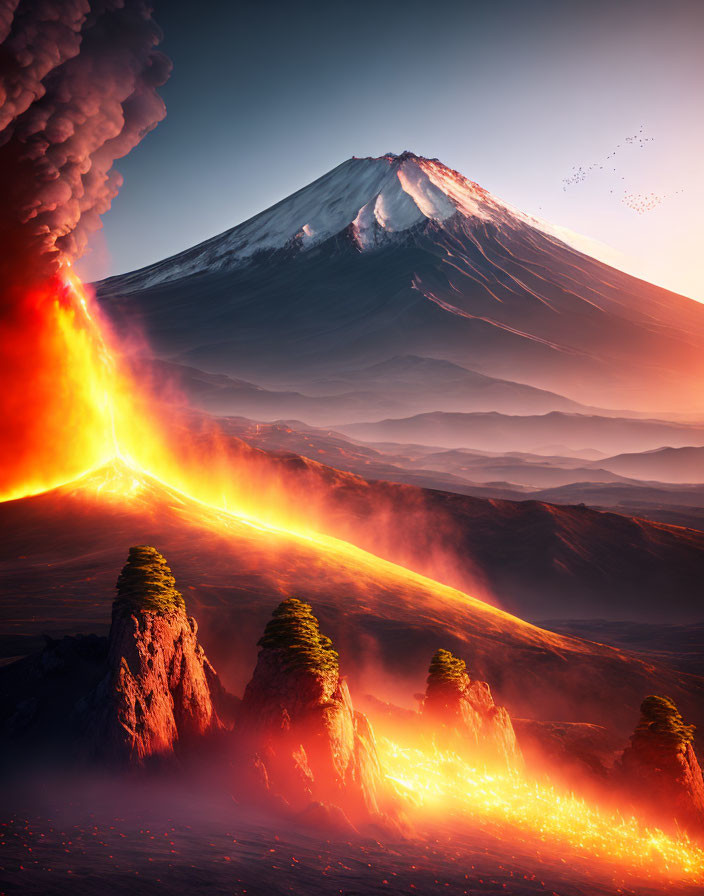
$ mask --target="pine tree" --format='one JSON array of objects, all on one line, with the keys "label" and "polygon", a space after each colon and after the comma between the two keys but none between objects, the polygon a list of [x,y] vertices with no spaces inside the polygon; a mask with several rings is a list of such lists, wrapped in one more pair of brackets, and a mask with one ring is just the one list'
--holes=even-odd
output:
[{"label": "pine tree", "polygon": [[175,580],[165,559],[154,547],[143,545],[130,547],[128,559],[117,580],[117,596],[113,604],[113,615],[126,615],[145,611],[163,614],[176,610],[185,610],[185,603],[181,593],[175,588]]},{"label": "pine tree", "polygon": [[643,740],[658,741],[679,747],[693,741],[695,726],[686,724],[673,700],[668,697],[652,695],[645,698],[640,707],[641,717],[633,735],[632,741]]},{"label": "pine tree", "polygon": [[466,669],[466,665],[464,661],[454,656],[450,651],[443,649],[438,649],[431,660],[427,680],[428,690],[459,681],[467,674]]},{"label": "pine tree", "polygon": [[320,633],[318,618],[314,616],[311,606],[295,598],[288,598],[280,603],[267,624],[263,635],[258,643],[260,647],[282,650],[286,665],[290,668],[304,668],[316,671],[339,673],[339,656],[333,648],[330,638]]}]

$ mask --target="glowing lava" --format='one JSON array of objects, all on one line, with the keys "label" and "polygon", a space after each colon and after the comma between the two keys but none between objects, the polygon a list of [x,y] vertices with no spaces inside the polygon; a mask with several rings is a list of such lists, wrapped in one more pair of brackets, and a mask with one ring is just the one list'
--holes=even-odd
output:
[{"label": "glowing lava", "polygon": [[533,780],[525,773],[487,770],[450,751],[442,751],[435,746],[427,747],[403,745],[381,736],[376,744],[387,779],[396,785],[398,791],[421,812],[465,822],[473,827],[497,833],[508,840],[534,843],[537,850],[554,851],[556,847],[577,857],[594,858],[615,864],[620,869],[650,876],[697,882],[704,882],[704,851],[683,834],[672,836],[613,811],[601,810],[573,793],[563,793],[546,781]]},{"label": "glowing lava", "polygon": [[66,265],[60,274],[25,295],[3,333],[3,353],[13,385],[3,397],[5,407],[0,474],[0,499],[7,500],[41,492],[73,479],[119,456],[137,466],[138,462],[125,454],[129,446],[140,452],[159,439],[146,414],[134,384],[116,361],[116,354],[108,346],[98,314],[81,283]]},{"label": "glowing lava", "polygon": [[[276,488],[268,496],[256,488],[247,490],[247,477],[218,457],[217,434],[209,433],[204,453],[203,442],[174,441],[170,424],[133,379],[110,344],[108,331],[79,279],[65,267],[61,281],[52,282],[53,291],[34,296],[37,310],[45,315],[45,373],[38,384],[29,384],[37,400],[35,422],[19,429],[21,452],[4,466],[3,497],[8,499],[45,490],[92,471],[96,490],[107,499],[132,500],[143,488],[146,475],[170,489],[175,502],[188,498],[202,509],[203,523],[225,533],[234,524],[245,524],[269,532],[286,533],[313,543],[321,554],[343,556],[371,572],[380,583],[389,574],[411,577],[443,593],[452,590],[338,540],[276,518]],[[704,878],[704,852],[685,837],[676,838],[642,826],[637,820],[597,809],[583,800],[518,773],[511,775],[482,771],[455,754],[402,745],[381,737],[378,748],[387,777],[408,803],[429,817],[436,811],[467,819],[468,824],[538,844],[547,850],[566,849],[576,856],[595,858],[641,874],[698,881]],[[457,593],[469,606],[475,599]]]}]

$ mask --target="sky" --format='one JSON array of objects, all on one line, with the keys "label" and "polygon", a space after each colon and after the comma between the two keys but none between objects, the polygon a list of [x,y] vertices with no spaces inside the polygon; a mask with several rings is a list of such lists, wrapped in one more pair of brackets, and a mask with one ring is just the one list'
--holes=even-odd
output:
[{"label": "sky", "polygon": [[117,166],[126,180],[79,270],[87,280],[127,271],[167,257],[250,218],[350,157],[409,151],[441,160],[519,209],[590,238],[580,246],[630,272],[704,302],[701,210],[704,206],[704,0],[608,0],[494,0],[479,3],[457,0],[367,0],[288,3],[155,0],[156,17],[164,31],[163,49],[174,61],[174,74],[162,90],[168,118]]}]

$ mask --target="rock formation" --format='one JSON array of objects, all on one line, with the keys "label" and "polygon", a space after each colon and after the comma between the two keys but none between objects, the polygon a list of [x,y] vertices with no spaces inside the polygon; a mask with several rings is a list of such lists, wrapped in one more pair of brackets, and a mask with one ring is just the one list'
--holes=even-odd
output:
[{"label": "rock formation", "polygon": [[219,680],[198,642],[196,621],[186,614],[185,604],[165,559],[155,548],[146,545],[130,548],[128,560],[118,579],[109,639],[108,672],[89,701],[87,713],[91,718],[92,748],[96,755],[128,765],[139,765],[151,757],[172,755],[175,749],[218,728],[221,724],[213,704],[213,691],[220,691]]},{"label": "rock formation", "polygon": [[16,767],[17,762],[49,761],[53,764],[64,764],[73,761],[85,730],[78,709],[104,676],[107,667],[108,639],[93,634],[59,639],[45,637],[45,645],[42,650],[0,668],[0,754],[8,759],[8,766]]},{"label": "rock formation", "polygon": [[431,660],[421,712],[426,731],[440,743],[459,752],[472,755],[486,764],[514,768],[523,763],[510,717],[506,709],[495,705],[488,683],[470,680],[465,663],[450,652],[440,648]]},{"label": "rock formation", "polygon": [[661,696],[647,696],[640,707],[641,716],[630,742],[616,768],[616,773],[634,802],[664,821],[676,821],[679,826],[699,835],[704,834],[704,779],[693,746],[694,726],[685,724],[675,704],[670,698]]},{"label": "rock formation", "polygon": [[237,736],[246,753],[251,782],[256,778],[258,786],[284,798],[292,808],[303,811],[315,802],[341,808],[349,819],[355,823],[379,814],[381,774],[373,733],[365,715],[354,711],[347,685],[340,675],[338,657],[329,639],[320,633],[318,622],[310,606],[294,598],[288,598],[277,607],[259,642],[261,648],[253,676],[246,688],[238,717]]}]

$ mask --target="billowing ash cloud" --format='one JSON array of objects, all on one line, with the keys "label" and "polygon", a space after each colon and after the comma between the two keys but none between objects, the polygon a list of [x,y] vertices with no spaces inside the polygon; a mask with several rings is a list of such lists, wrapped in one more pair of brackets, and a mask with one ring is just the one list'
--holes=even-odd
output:
[{"label": "billowing ash cloud", "polygon": [[169,77],[170,61],[155,48],[162,36],[146,0],[0,0],[0,265],[0,275],[6,287],[31,275],[40,278],[53,274],[62,256],[71,260],[82,253],[89,232],[99,227],[99,216],[107,210],[120,185],[120,176],[112,170],[113,162],[127,153],[165,116],[165,106],[155,90]]}]

